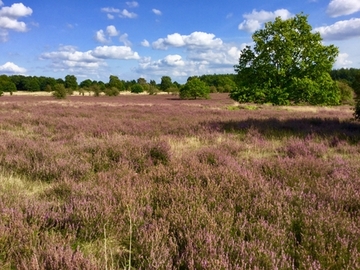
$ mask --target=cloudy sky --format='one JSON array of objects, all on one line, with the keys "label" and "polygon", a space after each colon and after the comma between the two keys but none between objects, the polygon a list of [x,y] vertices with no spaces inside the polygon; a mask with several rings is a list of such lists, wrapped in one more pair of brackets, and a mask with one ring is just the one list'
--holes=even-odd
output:
[{"label": "cloudy sky", "polygon": [[333,44],[339,47],[340,53],[334,68],[349,67],[360,68],[360,0],[271,0],[267,1],[213,0],[152,0],[123,1],[115,0],[90,1],[80,0],[28,0],[18,1],[0,0],[0,74],[18,74],[64,78],[67,74],[75,75],[79,82],[85,79],[108,81],[109,75],[115,75],[124,80],[130,80],[142,77],[148,80],[153,79],[159,83],[162,76],[166,75],[181,83],[191,75],[234,73],[233,65],[237,63],[241,49],[246,45],[251,45],[253,32],[263,27],[264,23],[280,16],[284,19],[289,18],[301,12],[309,16],[308,20],[314,30],[321,33],[325,44]]}]

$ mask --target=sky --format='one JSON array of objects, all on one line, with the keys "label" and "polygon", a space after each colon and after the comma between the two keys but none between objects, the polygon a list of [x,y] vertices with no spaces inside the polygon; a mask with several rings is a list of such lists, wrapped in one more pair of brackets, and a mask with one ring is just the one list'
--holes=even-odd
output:
[{"label": "sky", "polygon": [[22,0],[16,1],[0,0],[0,74],[13,75],[40,76],[63,78],[67,75],[75,75],[79,82],[88,79],[108,82],[111,74],[123,80],[136,80],[140,77],[160,83],[162,76],[170,76],[174,82],[184,83],[190,75],[217,74],[234,73],[234,67],[238,62],[241,50],[247,45],[252,45],[252,34],[263,27],[265,22],[272,21],[277,17],[288,19],[302,12],[308,16],[308,21],[315,32],[320,32],[324,45],[334,44],[341,51],[333,68],[360,68],[360,0],[270,0],[266,1],[214,0],[139,0],[135,1],[103,0]]}]

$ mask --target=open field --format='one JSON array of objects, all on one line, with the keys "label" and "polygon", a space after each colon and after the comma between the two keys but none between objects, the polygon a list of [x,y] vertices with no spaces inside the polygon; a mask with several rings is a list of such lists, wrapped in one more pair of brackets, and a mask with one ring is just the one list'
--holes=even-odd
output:
[{"label": "open field", "polygon": [[213,94],[210,100],[179,100],[170,95],[148,96],[89,97],[75,96],[60,101],[48,96],[4,96],[0,98],[0,269],[261,269],[360,269],[360,123],[352,122],[352,107],[275,107],[267,105],[237,104],[224,94]]}]

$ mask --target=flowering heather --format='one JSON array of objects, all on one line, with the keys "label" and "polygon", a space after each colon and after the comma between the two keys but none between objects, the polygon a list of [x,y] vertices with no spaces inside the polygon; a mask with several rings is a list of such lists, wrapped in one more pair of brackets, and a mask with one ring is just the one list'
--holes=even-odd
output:
[{"label": "flowering heather", "polygon": [[352,107],[281,107],[234,104],[225,94],[214,94],[210,100],[180,100],[171,95],[145,96],[92,97],[73,96],[64,101],[48,97],[5,96],[0,99],[0,269],[273,269],[360,269],[360,124],[352,120]]}]

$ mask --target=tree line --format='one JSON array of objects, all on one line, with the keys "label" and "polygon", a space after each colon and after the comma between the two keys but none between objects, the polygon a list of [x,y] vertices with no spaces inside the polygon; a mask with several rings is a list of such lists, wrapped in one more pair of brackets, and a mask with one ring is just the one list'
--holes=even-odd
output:
[{"label": "tree line", "polygon": [[[0,75],[0,96],[5,92],[11,93],[18,91],[25,91],[34,92],[39,91],[54,92],[55,96],[60,98],[70,94],[77,90],[81,95],[90,94],[97,96],[103,93],[110,96],[115,96],[124,91],[129,91],[133,93],[139,93],[146,92],[150,94],[156,94],[159,92],[165,92],[174,94],[178,94],[182,93],[181,97],[196,98],[200,97],[207,98],[209,93],[229,93],[236,85],[236,74],[211,74],[213,75],[192,76],[188,78],[186,84],[181,84],[176,81],[173,82],[171,76],[162,76],[160,83],[158,83],[154,80],[147,81],[145,78],[139,78],[136,80],[125,81],[127,80],[121,80],[118,76],[110,75],[108,82],[99,81],[88,79],[84,80],[79,83],[76,75],[67,75],[64,79],[60,78],[56,79],[52,77],[38,76],[10,75],[12,76]],[[188,82],[195,80],[200,86],[200,90],[194,91],[189,87]]]}]

